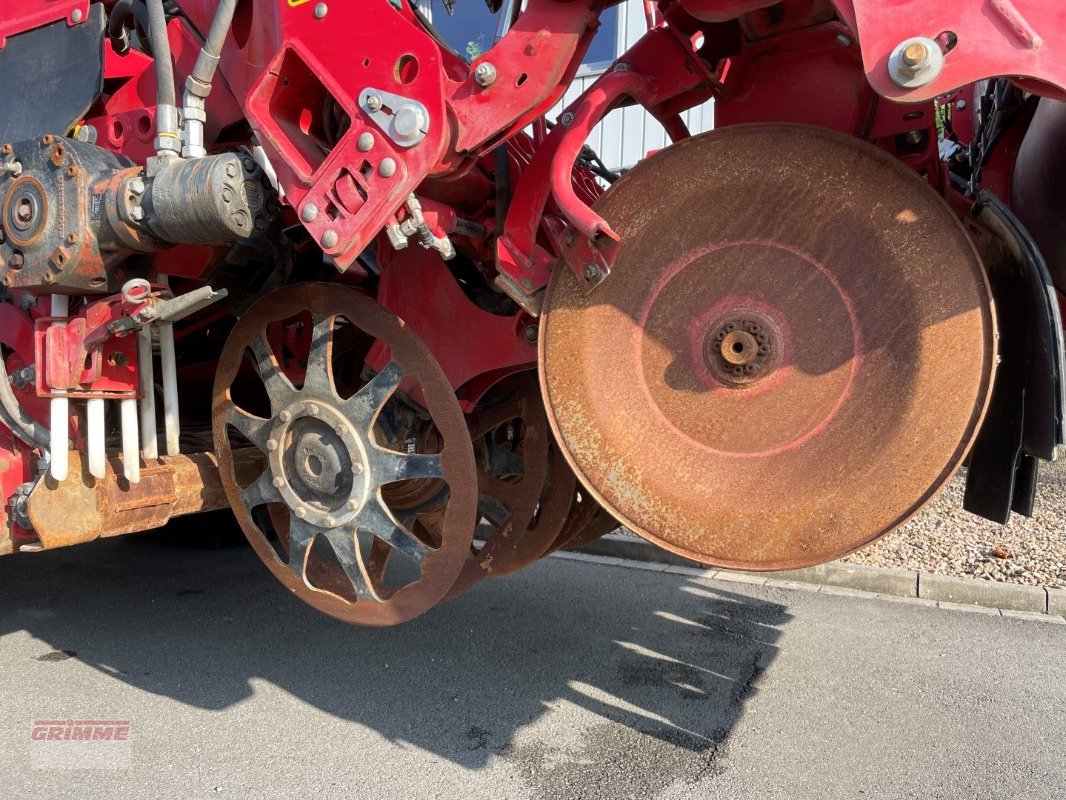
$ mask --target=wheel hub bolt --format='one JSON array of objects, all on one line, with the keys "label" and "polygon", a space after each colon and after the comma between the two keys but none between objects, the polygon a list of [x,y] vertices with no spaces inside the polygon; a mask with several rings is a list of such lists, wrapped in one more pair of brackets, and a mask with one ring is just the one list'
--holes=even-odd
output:
[{"label": "wheel hub bolt", "polygon": [[289,422],[292,416],[290,412],[286,410],[279,413],[279,419],[283,422]]},{"label": "wheel hub bolt", "polygon": [[279,476],[274,478],[272,482],[276,488],[280,488],[285,485],[285,479]]},{"label": "wheel hub bolt", "polygon": [[267,450],[272,451],[276,450],[278,445],[276,440],[270,439],[266,442]]}]

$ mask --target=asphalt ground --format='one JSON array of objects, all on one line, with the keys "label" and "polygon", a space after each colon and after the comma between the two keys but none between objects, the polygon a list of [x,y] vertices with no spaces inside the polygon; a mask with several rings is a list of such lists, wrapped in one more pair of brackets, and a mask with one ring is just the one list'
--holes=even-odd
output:
[{"label": "asphalt ground", "polygon": [[[320,616],[284,592],[245,547],[211,551],[167,545],[150,536],[0,560],[0,670],[0,797],[47,798],[606,798],[1060,798],[1066,795],[1066,625],[930,607],[905,601],[719,582],[702,578],[554,558],[485,585],[407,625],[383,631],[353,628]],[[86,743],[98,769],[58,769],[56,752],[31,739],[34,720],[129,720],[127,741]]]}]

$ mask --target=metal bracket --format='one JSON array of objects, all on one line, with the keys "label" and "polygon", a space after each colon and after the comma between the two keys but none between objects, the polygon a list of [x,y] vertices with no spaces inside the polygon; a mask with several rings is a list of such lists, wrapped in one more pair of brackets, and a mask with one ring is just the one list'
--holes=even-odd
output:
[{"label": "metal bracket", "polygon": [[389,137],[393,142],[403,147],[412,147],[424,139],[430,128],[430,115],[425,106],[416,100],[373,88],[368,86],[359,93],[359,106]]}]

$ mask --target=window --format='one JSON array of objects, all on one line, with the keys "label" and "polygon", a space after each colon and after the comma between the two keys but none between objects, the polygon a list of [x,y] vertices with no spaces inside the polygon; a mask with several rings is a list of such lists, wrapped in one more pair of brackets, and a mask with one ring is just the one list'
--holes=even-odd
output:
[{"label": "window", "polygon": [[[450,16],[443,0],[432,0],[432,24],[444,40],[463,57],[471,62],[493,45],[499,15],[492,14],[483,0],[457,0],[452,7]],[[582,64],[584,71],[603,69],[617,57],[617,45],[619,22],[618,6],[612,6],[601,15],[601,24],[591,43]]]}]

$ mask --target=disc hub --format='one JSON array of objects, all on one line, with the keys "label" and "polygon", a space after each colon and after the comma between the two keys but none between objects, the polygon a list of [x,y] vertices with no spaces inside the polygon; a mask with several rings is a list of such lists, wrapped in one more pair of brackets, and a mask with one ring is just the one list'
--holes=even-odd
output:
[{"label": "disc hub", "polygon": [[325,402],[294,402],[277,415],[267,443],[269,464],[275,487],[296,516],[314,525],[328,529],[346,524],[354,518],[367,499],[368,487],[367,450],[364,442],[340,410]]},{"label": "disc hub", "polygon": [[703,343],[703,357],[708,370],[715,379],[727,387],[743,386],[767,378],[779,364],[784,348],[780,331],[770,316],[752,309],[737,308],[714,320],[709,327]]}]

